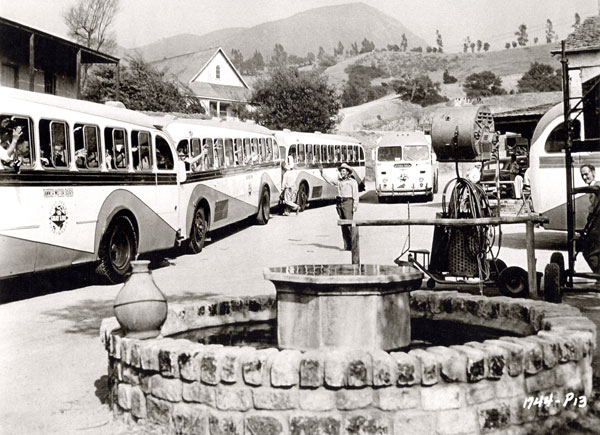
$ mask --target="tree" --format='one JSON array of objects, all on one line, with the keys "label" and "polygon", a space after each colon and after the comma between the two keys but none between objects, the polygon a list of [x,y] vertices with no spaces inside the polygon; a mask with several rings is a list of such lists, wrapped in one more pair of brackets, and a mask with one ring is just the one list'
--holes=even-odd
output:
[{"label": "tree", "polygon": [[476,46],[475,42],[471,42],[470,45],[470,46],[472,53],[474,53],[475,47]]},{"label": "tree", "polygon": [[326,77],[317,71],[301,72],[296,68],[286,68],[274,68],[270,76],[258,80],[255,85],[251,100],[259,106],[252,116],[258,123],[269,128],[279,130],[286,128],[296,131],[307,132],[320,131],[324,132],[330,130],[335,124],[334,120],[340,105],[334,89],[328,85]]},{"label": "tree", "polygon": [[486,53],[490,48],[490,44],[487,42],[485,42],[483,48]]},{"label": "tree", "polygon": [[360,53],[367,53],[372,52],[375,48],[375,44],[371,41],[370,41],[366,38],[365,37],[361,43],[361,48]]},{"label": "tree", "polygon": [[288,55],[284,48],[282,44],[276,43],[273,52],[270,62],[270,67],[282,67],[287,65],[287,59]]},{"label": "tree", "polygon": [[353,42],[351,45],[351,55],[355,56],[359,54],[358,46],[356,42]]},{"label": "tree", "polygon": [[[110,31],[111,26],[119,9],[119,0],[79,0],[77,4],[71,7],[63,14],[63,18],[68,30],[68,35],[78,43],[92,49],[110,53],[114,51],[116,47],[116,41],[114,36]],[[82,88],[85,88],[90,64],[83,64],[82,84]]]},{"label": "tree", "polygon": [[400,50],[400,46],[397,44],[388,44],[387,46],[387,50],[390,51],[399,52]]},{"label": "tree", "polygon": [[581,22],[580,15],[577,13],[575,13],[575,21],[572,27],[576,30],[580,28],[581,24]]},{"label": "tree", "polygon": [[480,40],[477,40],[476,44],[477,48],[477,51],[480,52],[482,48],[483,44],[484,43]]},{"label": "tree", "polygon": [[526,46],[528,41],[527,27],[524,23],[519,26],[518,31],[515,32],[514,35],[517,36],[517,42],[519,46]]},{"label": "tree", "polygon": [[402,100],[411,102],[425,106],[436,104],[441,102],[448,101],[448,99],[440,94],[440,83],[434,82],[426,74],[422,74],[414,77],[407,76],[401,79],[394,80],[393,85],[396,92]]},{"label": "tree", "polygon": [[449,84],[457,82],[457,78],[453,76],[449,73],[448,69],[445,69],[444,73],[443,74],[443,83],[445,84]]},{"label": "tree", "polygon": [[508,49],[506,50],[510,49],[511,45],[510,41],[509,43],[508,41],[505,45],[505,49]]},{"label": "tree", "polygon": [[555,33],[553,29],[553,24],[551,20],[547,18],[546,25],[546,29],[545,33],[546,37],[546,43],[552,43],[553,40],[555,36]]},{"label": "tree", "polygon": [[467,37],[464,41],[463,46],[463,53],[467,53],[470,45],[471,43],[470,38],[468,35]]},{"label": "tree", "polygon": [[326,53],[325,52],[324,48],[321,46],[319,46],[318,54],[317,55],[317,59],[320,61],[322,61]]},{"label": "tree", "polygon": [[539,38],[538,37],[534,37],[534,44],[537,44],[539,40]]},{"label": "tree", "polygon": [[[120,66],[119,83],[120,99],[128,109],[143,111],[199,113],[205,113],[197,99],[188,97],[194,93],[179,82],[169,80],[165,73],[154,68],[140,57],[128,59],[128,67]],[[102,103],[116,98],[116,83],[114,67],[101,66],[91,71],[87,87],[83,94],[84,99]]]},{"label": "tree", "polygon": [[231,60],[233,64],[237,69],[241,71],[244,63],[244,60],[243,55],[241,51],[234,48],[231,51]]},{"label": "tree", "polygon": [[516,48],[518,44],[517,43],[516,41],[512,41],[512,47],[515,48]]},{"label": "tree", "polygon": [[436,29],[436,42],[438,50],[438,52],[442,53],[443,51],[443,43],[441,34],[438,29],[437,31]]},{"label": "tree", "polygon": [[400,48],[402,52],[406,52],[408,44],[406,35],[403,32],[402,36],[401,45],[400,43]]},{"label": "tree", "polygon": [[334,55],[339,56],[337,55],[342,56],[344,53],[344,47],[341,41],[338,41],[338,43],[337,48],[334,48]]},{"label": "tree", "polygon": [[348,66],[345,70],[349,78],[343,89],[342,96],[342,107],[349,107],[359,105],[372,100],[377,99],[391,92],[386,86],[371,86],[371,80],[375,78],[384,76],[385,72],[375,66],[366,66],[355,64]]},{"label": "tree", "polygon": [[310,64],[314,64],[314,63],[316,59],[315,54],[312,52],[308,52],[306,58],[309,63]]},{"label": "tree", "polygon": [[507,93],[501,86],[502,84],[502,79],[490,71],[484,71],[480,73],[474,73],[466,77],[465,81],[463,85],[463,89],[469,98],[484,97],[494,95],[502,95]]},{"label": "tree", "polygon": [[535,62],[530,65],[530,69],[526,72],[518,82],[518,86],[519,92],[545,92],[560,91],[562,88],[562,80],[560,70],[554,71],[551,65]]}]

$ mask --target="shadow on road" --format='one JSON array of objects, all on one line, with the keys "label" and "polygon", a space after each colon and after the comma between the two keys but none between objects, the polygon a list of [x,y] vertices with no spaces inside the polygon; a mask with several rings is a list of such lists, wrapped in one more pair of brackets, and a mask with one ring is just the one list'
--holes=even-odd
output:
[{"label": "shadow on road", "polygon": [[[76,303],[57,310],[51,310],[43,312],[44,315],[58,319],[70,321],[71,325],[64,332],[70,334],[80,334],[92,336],[97,336],[102,319],[114,316],[113,305],[113,301],[89,299],[81,300]],[[167,295],[167,300],[169,304],[184,304],[190,301],[197,301],[200,299],[209,299],[219,295],[212,293],[202,293],[189,292],[173,297]]]},{"label": "shadow on road", "polygon": [[303,243],[301,244],[297,244],[300,246],[313,246],[318,248],[335,250],[339,251],[343,251],[345,250],[337,246],[321,244],[322,243]]}]

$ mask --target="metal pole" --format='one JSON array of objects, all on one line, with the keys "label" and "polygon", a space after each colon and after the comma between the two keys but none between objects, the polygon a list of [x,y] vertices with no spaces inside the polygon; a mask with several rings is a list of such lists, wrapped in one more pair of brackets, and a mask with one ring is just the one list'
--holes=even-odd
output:
[{"label": "metal pole", "polygon": [[564,39],[561,43],[562,84],[563,93],[564,131],[566,140],[565,145],[565,158],[566,186],[567,192],[566,201],[568,248],[568,277],[567,286],[573,287],[573,279],[575,258],[575,225],[573,199],[573,178],[572,169],[573,161],[571,152],[572,146],[572,133],[570,117],[570,101],[568,60],[566,56],[565,42]]},{"label": "metal pole", "polygon": [[353,224],[350,226],[351,234],[351,250],[352,264],[360,264],[360,258],[359,235],[359,228]]}]

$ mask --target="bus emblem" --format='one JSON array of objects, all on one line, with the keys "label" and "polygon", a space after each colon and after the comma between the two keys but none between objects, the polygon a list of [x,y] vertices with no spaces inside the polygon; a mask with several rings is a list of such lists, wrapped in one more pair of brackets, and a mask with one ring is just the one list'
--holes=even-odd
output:
[{"label": "bus emblem", "polygon": [[65,204],[61,201],[54,203],[51,209],[51,213],[49,217],[51,231],[55,234],[59,235],[65,232],[68,220],[67,211]]}]

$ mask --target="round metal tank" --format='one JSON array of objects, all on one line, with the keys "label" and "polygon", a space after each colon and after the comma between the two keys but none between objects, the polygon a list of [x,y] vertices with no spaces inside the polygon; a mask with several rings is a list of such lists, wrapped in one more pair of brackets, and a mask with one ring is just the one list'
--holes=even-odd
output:
[{"label": "round metal tank", "polygon": [[488,141],[490,134],[495,131],[493,117],[491,111],[488,106],[466,106],[462,107],[449,107],[437,110],[432,116],[432,145],[439,161],[468,161],[477,160],[482,153],[482,142]]}]

